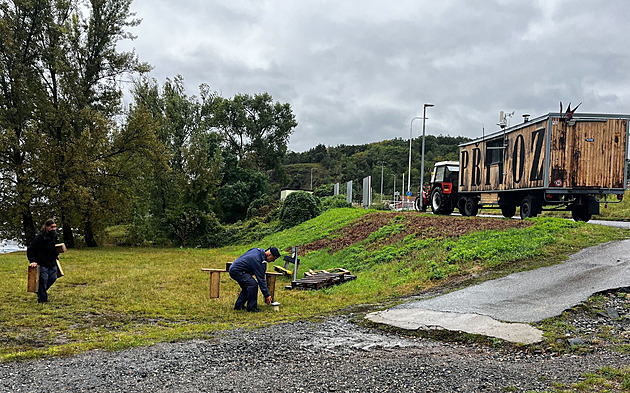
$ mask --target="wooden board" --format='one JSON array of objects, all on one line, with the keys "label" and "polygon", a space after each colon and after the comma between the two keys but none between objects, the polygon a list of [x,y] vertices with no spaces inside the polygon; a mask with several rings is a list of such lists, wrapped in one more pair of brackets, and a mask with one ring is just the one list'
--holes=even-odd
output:
[{"label": "wooden board", "polygon": [[219,271],[210,271],[209,293],[209,295],[210,299],[219,298],[220,280],[220,276],[221,272]]},{"label": "wooden board", "polygon": [[60,263],[59,259],[56,260],[57,271],[56,276],[57,274],[57,278],[63,277],[65,275],[62,267]]},{"label": "wooden board", "polygon": [[291,289],[316,290],[340,284],[358,278],[355,276],[345,272],[338,273],[319,272],[291,282]]},{"label": "wooden board", "polygon": [[481,203],[484,204],[490,204],[495,205],[493,204],[498,204],[498,193],[482,193],[481,196]]},{"label": "wooden board", "polygon": [[32,267],[29,265],[28,269],[27,290],[29,292],[38,292],[39,286],[39,265]]}]

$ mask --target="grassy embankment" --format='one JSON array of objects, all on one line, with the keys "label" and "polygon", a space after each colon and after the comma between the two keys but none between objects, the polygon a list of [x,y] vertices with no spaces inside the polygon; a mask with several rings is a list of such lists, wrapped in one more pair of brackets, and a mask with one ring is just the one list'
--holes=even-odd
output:
[{"label": "grassy embankment", "polygon": [[[220,299],[208,300],[208,276],[200,271],[202,267],[221,268],[252,245],[209,250],[195,249],[120,248],[74,249],[61,256],[66,276],[58,280],[50,292],[51,303],[43,305],[36,304],[35,295],[26,292],[26,261],[24,252],[0,255],[0,272],[5,280],[0,292],[0,361],[71,354],[90,349],[115,350],[158,342],[210,337],[216,331],[241,327],[247,328],[329,314],[353,306],[386,302],[442,284],[454,278],[491,270],[490,277],[558,262],[578,249],[605,241],[627,237],[628,231],[556,219],[533,219],[529,228],[479,232],[455,238],[420,236],[405,225],[404,217],[392,215],[392,221],[362,241],[348,246],[331,255],[325,250],[314,251],[301,258],[300,276],[304,270],[343,267],[358,275],[358,279],[333,288],[316,291],[285,291],[282,287],[291,281],[282,277],[277,284],[277,300],[282,303],[279,313],[263,306],[265,313],[251,314],[231,310],[239,289],[227,274],[222,274]],[[385,214],[357,209],[335,209],[296,227],[267,237],[255,245],[264,246],[275,245],[284,250],[328,237],[366,214]],[[454,217],[441,217],[444,226]],[[392,243],[387,240],[397,236],[402,239]],[[493,220],[473,217],[460,220]]]}]

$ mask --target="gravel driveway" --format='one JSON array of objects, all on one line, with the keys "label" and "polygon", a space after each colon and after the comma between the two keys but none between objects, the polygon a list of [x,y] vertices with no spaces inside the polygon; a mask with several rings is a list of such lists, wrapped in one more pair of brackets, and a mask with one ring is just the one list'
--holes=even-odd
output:
[{"label": "gravel driveway", "polygon": [[575,383],[584,372],[594,371],[603,366],[630,365],[630,356],[599,349],[584,355],[561,355],[532,354],[517,350],[497,349],[469,344],[455,344],[385,333],[360,327],[348,322],[347,317],[335,317],[321,322],[300,322],[278,325],[260,329],[227,331],[208,341],[190,341],[179,343],[166,343],[118,352],[93,351],[72,357],[0,364],[0,391],[5,392],[312,392],[494,392],[540,390],[550,389],[553,381]]}]

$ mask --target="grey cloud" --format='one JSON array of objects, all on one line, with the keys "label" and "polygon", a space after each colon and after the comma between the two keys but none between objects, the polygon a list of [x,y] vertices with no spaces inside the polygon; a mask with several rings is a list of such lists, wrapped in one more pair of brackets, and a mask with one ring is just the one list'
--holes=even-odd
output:
[{"label": "grey cloud", "polygon": [[426,131],[433,134],[480,136],[482,126],[489,132],[495,130],[499,111],[517,111],[513,123],[526,111],[534,116],[557,110],[559,101],[583,102],[583,111],[624,113],[630,108],[629,77],[630,58],[626,53],[626,41],[630,31],[626,20],[630,4],[623,0],[612,0],[603,2],[550,0],[531,2],[505,0],[468,2],[462,1],[423,2],[411,1],[262,1],[244,2],[162,1],[136,0],[132,6],[145,21],[134,33],[139,37],[133,44],[140,58],[155,66],[154,76],[159,80],[179,74],[184,76],[187,88],[193,95],[201,82],[226,95],[267,91],[278,101],[291,103],[299,123],[288,147],[299,152],[318,145],[361,144],[384,139],[407,138],[410,119],[422,113],[422,103],[433,102]]}]

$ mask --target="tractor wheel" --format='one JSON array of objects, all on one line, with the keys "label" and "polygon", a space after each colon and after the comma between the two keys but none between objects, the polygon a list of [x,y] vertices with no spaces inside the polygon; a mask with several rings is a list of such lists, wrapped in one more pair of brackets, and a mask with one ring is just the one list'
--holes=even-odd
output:
[{"label": "tractor wheel", "polygon": [[476,216],[478,212],[479,207],[477,202],[474,198],[470,197],[466,197],[461,203],[460,208],[460,213],[464,216]]},{"label": "tractor wheel", "polygon": [[520,215],[521,219],[529,218],[531,217],[535,217],[539,214],[540,210],[537,205],[536,200],[533,196],[529,195],[522,200],[520,208]]},{"label": "tractor wheel", "polygon": [[414,204],[415,210],[419,211],[426,212],[427,208],[427,207],[426,203],[423,204],[421,208],[420,204],[422,199],[421,198],[420,196],[416,198]]},{"label": "tractor wheel", "polygon": [[[451,214],[446,212],[449,210],[447,206],[448,202],[443,193],[442,188],[437,187],[432,191],[431,196],[432,212],[435,214]],[[452,213],[452,208],[451,211]]]},{"label": "tractor wheel", "polygon": [[501,211],[503,216],[507,218],[510,218],[514,216],[516,212],[516,206],[512,205],[508,205],[510,206],[501,206]]}]

